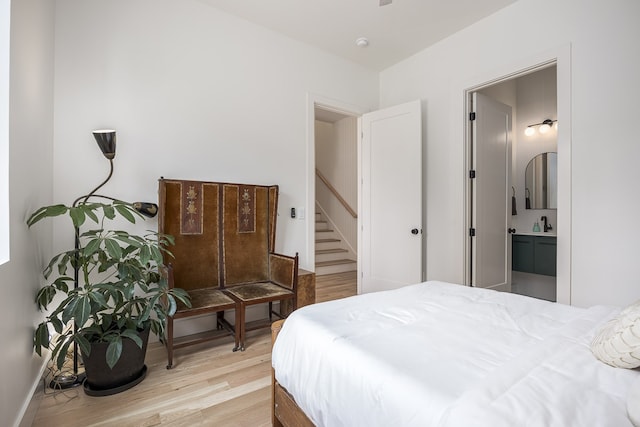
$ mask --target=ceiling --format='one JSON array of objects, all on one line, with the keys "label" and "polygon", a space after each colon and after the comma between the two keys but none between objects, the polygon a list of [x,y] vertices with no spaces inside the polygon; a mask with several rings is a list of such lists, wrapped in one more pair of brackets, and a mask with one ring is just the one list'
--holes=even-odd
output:
[{"label": "ceiling", "polygon": [[[375,70],[382,70],[420,51],[481,19],[513,3],[518,0],[395,0],[389,5],[379,6],[380,0],[200,0],[200,1],[247,20]],[[365,36],[369,41],[369,46],[365,48],[357,47],[355,40]]]}]

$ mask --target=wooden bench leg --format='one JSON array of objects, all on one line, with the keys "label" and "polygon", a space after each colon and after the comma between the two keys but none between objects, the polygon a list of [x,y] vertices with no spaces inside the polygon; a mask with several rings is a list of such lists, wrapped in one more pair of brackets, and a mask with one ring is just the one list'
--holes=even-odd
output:
[{"label": "wooden bench leg", "polygon": [[168,363],[166,367],[167,369],[171,369],[173,364],[173,318],[169,316],[167,319],[166,342],[167,349]]},{"label": "wooden bench leg", "polygon": [[233,350],[234,352],[239,350],[244,352],[245,348],[244,346],[245,328],[245,312],[246,308],[244,303],[240,302],[238,304],[238,308],[236,311],[236,320],[235,324],[236,338],[236,346]]}]

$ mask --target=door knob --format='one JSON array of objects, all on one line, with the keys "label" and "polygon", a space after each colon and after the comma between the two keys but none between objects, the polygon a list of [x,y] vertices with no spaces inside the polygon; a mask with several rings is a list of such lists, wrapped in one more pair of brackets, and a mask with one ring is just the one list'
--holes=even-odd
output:
[{"label": "door knob", "polygon": [[415,235],[419,234],[419,230],[417,228],[413,228],[411,231],[411,234]]},{"label": "door knob", "polygon": [[516,232],[516,229],[514,228],[508,228],[508,233],[512,234]]}]

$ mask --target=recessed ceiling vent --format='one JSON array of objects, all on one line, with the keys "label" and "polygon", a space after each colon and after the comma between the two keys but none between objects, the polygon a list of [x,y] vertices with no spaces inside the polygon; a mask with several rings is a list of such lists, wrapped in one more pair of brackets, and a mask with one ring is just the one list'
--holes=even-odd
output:
[{"label": "recessed ceiling vent", "polygon": [[383,6],[391,4],[393,0],[379,0],[379,6]]}]

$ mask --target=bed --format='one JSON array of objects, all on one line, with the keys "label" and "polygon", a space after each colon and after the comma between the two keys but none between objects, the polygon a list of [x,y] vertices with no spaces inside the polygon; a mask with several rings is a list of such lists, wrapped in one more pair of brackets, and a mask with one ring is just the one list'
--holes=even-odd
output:
[{"label": "bed", "polygon": [[[594,356],[594,342],[598,338],[612,349],[607,339],[619,335],[621,308],[598,306],[586,309],[557,304],[512,294],[434,281],[408,286],[397,290],[373,293],[307,306],[291,314],[284,324],[275,324],[273,330],[273,425],[296,426],[528,426],[631,426],[636,405],[629,400],[640,387],[640,370],[610,366]],[[640,309],[631,312],[636,320],[636,333],[640,330]],[[635,347],[623,357],[640,357],[640,347]]]}]

